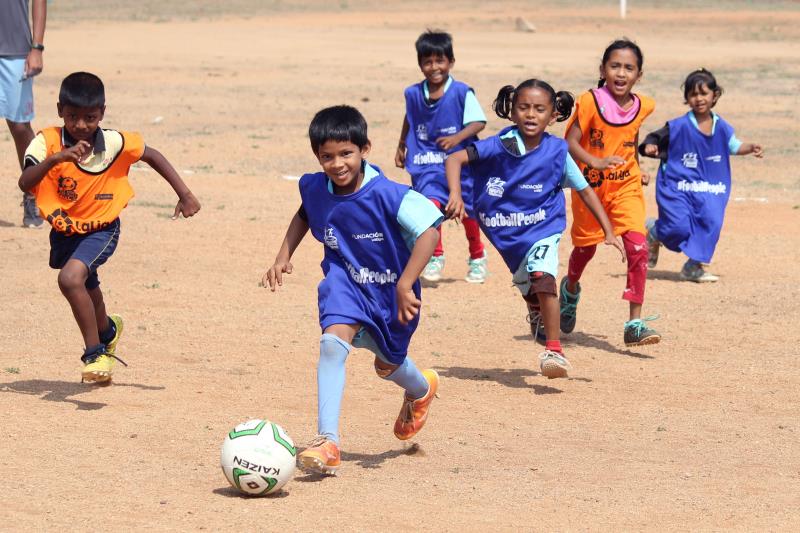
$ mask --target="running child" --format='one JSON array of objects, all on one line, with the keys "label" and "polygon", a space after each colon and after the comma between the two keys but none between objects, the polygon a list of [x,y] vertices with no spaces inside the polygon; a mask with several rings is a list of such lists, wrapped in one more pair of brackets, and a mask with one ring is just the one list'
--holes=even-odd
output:
[{"label": "running child", "polygon": [[670,121],[662,128],[649,134],[638,148],[641,155],[658,158],[662,161],[656,179],[656,196],[659,212],[658,219],[647,219],[649,258],[649,268],[656,266],[660,244],[672,251],[685,253],[688,258],[680,272],[681,279],[696,282],[716,282],[718,277],[705,270],[704,265],[710,263],[721,232],[726,206],[730,195],[731,175],[729,155],[741,155],[754,154],[758,159],[763,157],[762,147],[758,144],[741,142],[734,133],[733,127],[712,111],[723,91],[710,71],[702,68],[689,74],[683,86],[685,103],[691,108],[686,114]]},{"label": "running child", "polygon": [[283,274],[292,273],[291,256],[308,231],[324,245],[323,278],[318,287],[319,320],[322,331],[318,369],[318,435],[297,458],[304,469],[324,473],[334,473],[340,465],[339,415],[345,380],[345,361],[353,346],[365,348],[375,353],[374,366],[379,377],[394,382],[404,390],[402,406],[394,426],[394,435],[405,441],[420,431],[426,422],[430,405],[436,393],[439,379],[435,370],[419,371],[407,354],[409,343],[418,323],[421,304],[419,276],[432,254],[438,239],[437,227],[443,218],[438,209],[420,194],[386,178],[379,168],[365,162],[371,147],[364,117],[352,106],[336,106],[320,110],[310,123],[309,134],[312,149],[322,168],[322,172],[303,175],[299,184],[302,205],[293,217],[274,263],[263,276],[262,283],[273,291],[282,283]]},{"label": "running child", "polygon": [[556,283],[558,264],[558,247],[566,222],[565,198],[561,187],[571,187],[597,220],[605,235],[605,244],[617,247],[622,254],[622,243],[614,236],[611,224],[595,194],[569,154],[566,142],[545,132],[547,127],[570,116],[573,104],[572,94],[562,91],[556,93],[550,85],[540,80],[530,79],[515,87],[508,85],[500,89],[493,106],[497,115],[515,123],[495,136],[472,143],[465,149],[450,155],[445,163],[451,198],[446,206],[446,214],[457,219],[465,214],[460,187],[461,169],[469,164],[474,184],[472,200],[481,228],[499,252],[513,275],[513,281],[527,303],[532,332],[537,339],[545,341],[545,350],[540,356],[540,369],[547,378],[566,377],[570,366],[560,343]]},{"label": "running child", "polygon": [[[451,35],[445,32],[427,31],[415,43],[419,66],[425,78],[422,82],[412,85],[405,90],[406,111],[394,164],[409,171],[414,189],[430,200],[440,209],[448,202],[449,195],[444,166],[446,156],[465,147],[477,139],[476,134],[485,128],[486,118],[471,87],[454,79],[449,74],[455,63]],[[463,219],[463,226],[469,245],[468,271],[465,280],[472,283],[483,283],[488,275],[487,261],[477,222],[470,217]],[[440,228],[439,242],[421,277],[434,283],[441,279],[445,260]],[[471,180],[466,168],[462,180],[467,213],[471,213]]]},{"label": "running child", "polygon": [[96,76],[86,72],[76,72],[66,77],[61,83],[57,111],[65,126],[46,128],[36,135],[26,150],[23,171],[19,180],[20,189],[35,196],[42,215],[51,225],[49,266],[59,270],[58,285],[71,307],[84,341],[82,380],[90,382],[103,382],[111,380],[115,360],[125,363],[116,356],[116,349],[124,327],[119,315],[107,315],[97,271],[114,253],[120,236],[120,213],[135,194],[128,181],[129,168],[138,161],[144,161],[162,176],[175,191],[179,199],[172,219],[181,215],[189,217],[199,212],[200,204],[169,162],[160,152],[146,145],[139,134],[98,128],[105,111],[105,95],[103,82]]},{"label": "running child", "polygon": [[[659,343],[661,336],[647,325],[641,316],[647,269],[647,249],[645,233],[645,203],[642,185],[650,179],[640,169],[636,150],[640,125],[655,108],[654,101],[649,97],[632,93],[632,89],[642,76],[643,56],[639,46],[627,39],[619,39],[607,47],[602,58],[598,88],[582,93],[576,104],[576,112],[565,129],[570,151],[597,195],[614,228],[614,234],[622,237],[628,264],[627,282],[622,298],[629,301],[629,319],[624,325],[624,341],[627,347]],[[597,244],[605,239],[604,232],[584,203],[577,201],[577,194],[573,192],[572,210],[573,218],[571,233],[574,248],[570,256],[567,276],[560,283],[560,329],[567,334],[575,329],[577,307],[581,294],[580,278],[586,266],[595,254]]]}]

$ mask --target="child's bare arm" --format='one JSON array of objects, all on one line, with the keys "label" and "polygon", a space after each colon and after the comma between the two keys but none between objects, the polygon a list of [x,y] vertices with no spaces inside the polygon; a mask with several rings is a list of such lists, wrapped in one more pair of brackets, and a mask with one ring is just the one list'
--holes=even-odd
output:
[{"label": "child's bare arm", "polygon": [[445,216],[449,219],[461,220],[465,215],[465,209],[462,197],[461,188],[461,172],[464,165],[468,163],[468,155],[466,150],[461,150],[449,155],[445,161],[445,169],[449,192],[449,197],[448,202],[445,207]]},{"label": "child's bare arm", "polygon": [[580,144],[582,133],[577,119],[572,125],[566,136],[570,154],[574,159],[583,163],[594,169],[602,170],[614,168],[625,163],[625,160],[621,156],[614,155],[603,158],[598,158],[588,153]]},{"label": "child's bare arm", "polygon": [[397,283],[398,320],[403,324],[407,324],[419,313],[421,302],[414,293],[412,287],[426,266],[436,247],[439,237],[436,227],[430,227],[418,237],[412,250],[411,256]]},{"label": "child's bare arm", "polygon": [[754,143],[742,143],[737,152],[736,155],[747,155],[752,153],[756,158],[763,158],[763,148],[760,144]]},{"label": "child's bare arm", "polygon": [[619,237],[615,236],[613,231],[613,227],[598,197],[590,187],[586,187],[578,192],[581,199],[594,216],[602,228],[605,236],[605,244],[612,246],[618,249],[622,256],[622,261],[625,262],[625,257],[624,248]]},{"label": "child's bare arm", "polygon": [[172,219],[177,219],[180,214],[187,218],[192,216],[200,210],[200,203],[193,194],[174,168],[169,162],[160,152],[153,148],[146,146],[141,159],[150,166],[164,178],[170,185],[178,196],[179,200],[177,204]]},{"label": "child's bare arm", "polygon": [[451,149],[456,146],[464,140],[474,136],[485,128],[485,122],[471,122],[465,126],[462,130],[453,135],[437,138],[436,142],[439,147],[446,151]]},{"label": "child's bare arm", "polygon": [[404,115],[399,142],[395,157],[395,163],[398,168],[404,168],[406,153],[407,152],[406,139],[410,126],[407,119],[407,115]]},{"label": "child's bare arm", "polygon": [[24,192],[28,192],[38,185],[51,169],[56,165],[65,162],[72,162],[77,164],[80,161],[90,152],[91,146],[88,142],[81,140],[74,145],[59,152],[55,153],[44,159],[41,163],[25,168],[21,174],[18,183],[19,188]]},{"label": "child's bare arm", "polygon": [[308,223],[300,216],[300,209],[291,220],[291,221],[280,249],[273,264],[262,277],[262,286],[270,288],[274,292],[277,286],[282,286],[282,273],[290,274],[293,269],[290,259],[309,229]]}]

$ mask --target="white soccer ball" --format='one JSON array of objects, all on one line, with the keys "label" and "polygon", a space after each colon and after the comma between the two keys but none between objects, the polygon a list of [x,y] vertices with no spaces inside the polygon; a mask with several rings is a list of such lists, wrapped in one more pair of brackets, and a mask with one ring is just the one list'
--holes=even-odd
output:
[{"label": "white soccer ball", "polygon": [[222,446],[221,465],[224,475],[232,486],[248,495],[261,496],[277,492],[292,478],[296,467],[296,449],[292,440],[280,426],[267,420],[254,419],[237,425],[225,438]]}]

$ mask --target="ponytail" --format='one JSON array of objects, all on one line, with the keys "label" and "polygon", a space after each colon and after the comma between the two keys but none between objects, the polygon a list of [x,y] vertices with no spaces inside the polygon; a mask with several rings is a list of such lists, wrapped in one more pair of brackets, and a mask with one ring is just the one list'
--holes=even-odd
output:
[{"label": "ponytail", "polygon": [[492,107],[498,117],[508,119],[510,118],[510,113],[513,103],[515,94],[519,88],[515,89],[512,85],[506,85],[500,89],[497,96],[492,105]]},{"label": "ponytail", "polygon": [[558,91],[555,95],[555,103],[554,108],[558,114],[557,121],[560,122],[567,120],[571,115],[574,104],[574,96],[570,93],[566,91]]}]

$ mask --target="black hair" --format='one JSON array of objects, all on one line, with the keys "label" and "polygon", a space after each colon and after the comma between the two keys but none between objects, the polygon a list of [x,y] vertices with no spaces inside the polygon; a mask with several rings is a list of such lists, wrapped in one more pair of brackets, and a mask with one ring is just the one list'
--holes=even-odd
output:
[{"label": "black hair", "polygon": [[553,108],[558,113],[557,122],[565,121],[571,114],[574,103],[574,96],[570,93],[566,91],[560,91],[556,92],[549,84],[543,81],[535,79],[530,79],[519,84],[516,88],[511,85],[506,85],[500,89],[497,96],[492,105],[493,109],[498,116],[502,118],[510,119],[511,111],[516,102],[518,93],[524,89],[540,88],[549,94]]},{"label": "black hair", "polygon": [[367,123],[364,117],[356,108],[345,105],[339,105],[323,109],[316,113],[309,126],[309,137],[313,153],[318,154],[320,147],[327,141],[350,142],[363,149],[369,142],[367,134]]},{"label": "black hair", "polygon": [[444,56],[451,62],[455,60],[452,42],[452,37],[449,33],[437,30],[430,30],[430,29],[420,35],[415,44],[419,63],[424,58],[431,56]]},{"label": "black hair", "polygon": [[59,102],[62,106],[66,105],[85,108],[96,107],[103,107],[105,104],[105,95],[103,83],[99,77],[93,74],[86,72],[76,72],[67,76],[61,83],[59,94]]},{"label": "black hair", "polygon": [[[617,50],[628,49],[632,50],[637,57],[637,62],[638,68],[641,72],[643,65],[643,54],[640,47],[636,43],[625,37],[612,42],[605,50],[602,58],[601,65],[604,65],[610,58],[611,53]],[[598,88],[602,87],[605,83],[604,79],[600,78],[598,82]]]},{"label": "black hair", "polygon": [[[723,91],[722,87],[718,85],[714,75],[706,69],[701,67],[688,75],[682,87],[683,87],[685,103],[688,103],[688,97],[692,91],[704,85],[718,97],[722,95]],[[711,106],[712,108],[716,103],[715,101]]]}]

